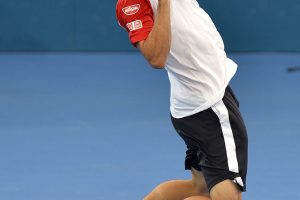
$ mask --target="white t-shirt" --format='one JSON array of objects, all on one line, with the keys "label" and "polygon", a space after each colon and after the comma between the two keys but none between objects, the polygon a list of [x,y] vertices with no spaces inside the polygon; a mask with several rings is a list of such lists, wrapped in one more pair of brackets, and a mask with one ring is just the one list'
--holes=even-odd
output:
[{"label": "white t-shirt", "polygon": [[[236,72],[237,66],[234,62],[227,57],[224,48],[223,40],[217,30],[208,14],[201,8],[196,0],[171,0],[171,48],[165,68],[167,71],[171,86],[170,105],[171,114],[175,118],[180,118],[192,115],[208,108],[222,99],[226,88],[229,82]],[[158,5],[158,0],[119,0],[117,6],[117,17],[119,22],[129,33],[130,40],[134,44],[140,41],[145,40],[152,29]]]}]

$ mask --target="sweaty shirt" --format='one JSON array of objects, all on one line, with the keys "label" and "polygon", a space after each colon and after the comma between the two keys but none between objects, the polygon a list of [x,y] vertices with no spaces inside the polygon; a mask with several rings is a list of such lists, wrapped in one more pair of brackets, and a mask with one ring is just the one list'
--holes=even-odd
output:
[{"label": "sweaty shirt", "polygon": [[[171,86],[170,103],[170,110],[173,117],[178,118],[186,117],[207,109],[222,99],[226,88],[229,82],[236,72],[237,66],[233,61],[228,58],[224,50],[224,44],[220,35],[211,19],[205,11],[201,8],[196,0],[171,0],[171,47],[165,68],[167,71]],[[128,31],[130,42],[134,45],[140,41],[146,40],[153,27],[157,10],[158,0],[118,0],[116,9],[116,13],[119,24]]]}]

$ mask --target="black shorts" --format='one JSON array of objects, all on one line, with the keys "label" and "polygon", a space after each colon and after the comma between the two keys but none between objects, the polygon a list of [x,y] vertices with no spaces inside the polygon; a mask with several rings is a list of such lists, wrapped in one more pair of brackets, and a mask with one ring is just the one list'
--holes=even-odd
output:
[{"label": "black shorts", "polygon": [[193,168],[202,172],[204,176],[209,190],[217,184],[225,180],[229,179],[236,183],[240,187],[241,191],[246,191],[246,185],[247,164],[248,154],[248,139],[246,129],[241,115],[239,109],[239,104],[229,85],[226,89],[223,99],[208,109],[193,115],[179,119],[171,117],[175,129],[185,142],[187,146],[185,165],[186,169],[190,169]]}]

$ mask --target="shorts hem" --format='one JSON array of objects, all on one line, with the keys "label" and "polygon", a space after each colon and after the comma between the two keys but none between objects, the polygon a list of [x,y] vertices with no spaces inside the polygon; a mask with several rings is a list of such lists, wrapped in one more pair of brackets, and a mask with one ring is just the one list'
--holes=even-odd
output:
[{"label": "shorts hem", "polygon": [[242,192],[246,192],[246,187],[245,185],[241,186],[241,185],[235,182],[234,181],[236,177],[240,177],[239,176],[225,175],[224,176],[217,178],[207,185],[209,191],[211,191],[211,189],[219,183],[223,182],[221,181],[230,180],[234,182],[232,183],[234,183],[238,186],[241,191]]}]

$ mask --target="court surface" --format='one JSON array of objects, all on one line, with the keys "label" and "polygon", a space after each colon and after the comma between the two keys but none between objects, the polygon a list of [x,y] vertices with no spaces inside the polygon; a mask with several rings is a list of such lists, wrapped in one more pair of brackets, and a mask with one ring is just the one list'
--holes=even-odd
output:
[{"label": "court surface", "polygon": [[[184,168],[185,145],[172,128],[169,118],[169,86],[166,71],[151,69],[138,53],[131,53],[17,54],[1,53],[0,58],[0,199],[7,200],[139,200],[157,184],[165,180],[187,178],[191,175]],[[248,182],[248,191],[244,195],[244,200],[271,200],[300,199],[299,185],[300,181],[300,161],[299,157],[300,147],[300,72],[288,73],[286,67],[300,65],[300,54],[278,54],[272,53],[250,54],[233,53],[228,55],[239,64],[238,73],[232,81],[231,85],[239,99],[248,130],[250,147]]]}]

